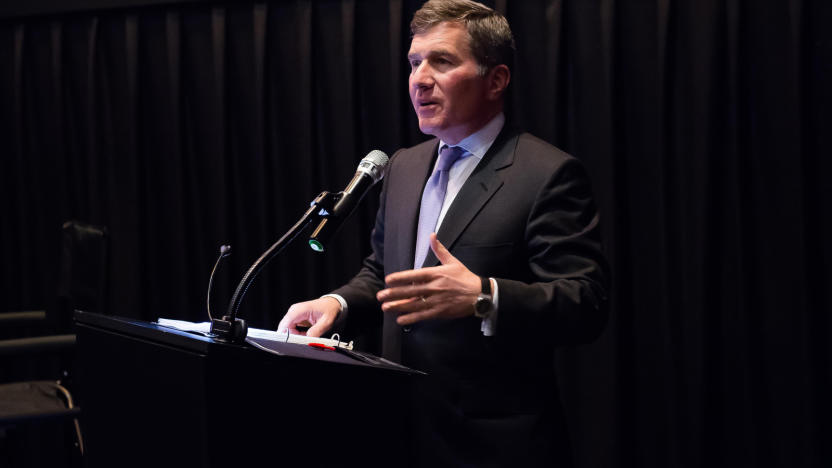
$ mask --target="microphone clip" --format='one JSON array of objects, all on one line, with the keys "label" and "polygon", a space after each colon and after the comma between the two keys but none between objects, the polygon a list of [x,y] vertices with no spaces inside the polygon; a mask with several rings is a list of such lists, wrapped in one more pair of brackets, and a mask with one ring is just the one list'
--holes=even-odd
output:
[{"label": "microphone clip", "polygon": [[334,208],[338,202],[344,195],[343,191],[335,193],[324,191],[319,194],[310,204],[310,206],[317,209],[315,213],[316,217],[320,221],[318,225],[312,233],[308,242],[311,249],[319,253],[325,250],[324,244],[319,236],[326,226],[328,222],[333,216]]},{"label": "microphone clip", "polygon": [[343,196],[344,192],[332,193],[328,191],[323,191],[310,203],[310,207],[317,208],[317,212],[315,213],[318,219],[326,218],[332,216],[334,208],[337,203]]}]

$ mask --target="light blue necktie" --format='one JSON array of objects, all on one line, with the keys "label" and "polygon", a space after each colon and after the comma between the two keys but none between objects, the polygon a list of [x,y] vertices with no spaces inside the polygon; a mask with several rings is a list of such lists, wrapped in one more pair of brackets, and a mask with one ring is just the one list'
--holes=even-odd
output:
[{"label": "light blue necktie", "polygon": [[453,165],[465,152],[463,148],[444,145],[440,150],[437,164],[435,169],[425,186],[422,197],[417,234],[414,268],[421,268],[430,248],[430,234],[435,230],[445,197],[449,178],[449,170]]}]

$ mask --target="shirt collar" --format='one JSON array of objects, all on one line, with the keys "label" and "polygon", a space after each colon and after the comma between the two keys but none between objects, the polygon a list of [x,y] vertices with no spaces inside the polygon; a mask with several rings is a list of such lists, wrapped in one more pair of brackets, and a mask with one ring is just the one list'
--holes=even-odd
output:
[{"label": "shirt collar", "polygon": [[[479,159],[483,159],[482,158],[497,138],[505,123],[505,116],[501,111],[481,129],[461,140],[456,146],[463,148],[467,152]],[[446,143],[440,140],[439,148],[441,149]]]}]

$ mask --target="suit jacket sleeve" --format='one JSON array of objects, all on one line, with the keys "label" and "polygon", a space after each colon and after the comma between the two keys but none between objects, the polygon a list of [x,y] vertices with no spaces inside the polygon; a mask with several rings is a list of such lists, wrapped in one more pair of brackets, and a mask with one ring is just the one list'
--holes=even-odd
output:
[{"label": "suit jacket sleeve", "polygon": [[531,205],[525,229],[524,254],[529,276],[524,279],[508,277],[497,279],[500,294],[497,335],[501,341],[525,337],[542,331],[550,342],[561,344],[574,344],[590,341],[600,333],[606,321],[607,290],[609,280],[608,268],[601,249],[599,218],[588,177],[579,161],[570,157],[559,166],[542,186]]}]

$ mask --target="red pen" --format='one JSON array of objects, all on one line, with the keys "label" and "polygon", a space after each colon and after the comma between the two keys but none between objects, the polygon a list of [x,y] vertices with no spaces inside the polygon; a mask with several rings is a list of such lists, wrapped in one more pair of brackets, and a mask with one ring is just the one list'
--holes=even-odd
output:
[{"label": "red pen", "polygon": [[313,343],[308,343],[309,346],[315,347],[324,350],[335,351],[335,348],[321,343],[317,343],[311,342]]}]

